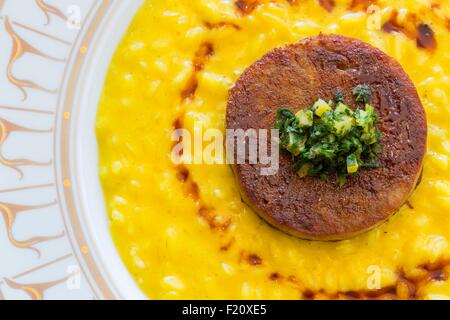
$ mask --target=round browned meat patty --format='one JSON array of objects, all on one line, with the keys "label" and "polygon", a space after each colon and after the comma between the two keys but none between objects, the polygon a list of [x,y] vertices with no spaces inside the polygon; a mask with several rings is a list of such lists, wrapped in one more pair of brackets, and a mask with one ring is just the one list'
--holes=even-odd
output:
[{"label": "round browned meat patty", "polygon": [[280,152],[279,170],[275,175],[261,176],[260,168],[268,166],[261,164],[238,164],[233,166],[243,198],[257,213],[273,225],[288,233],[302,238],[316,240],[338,240],[348,238],[365,231],[385,221],[405,203],[413,191],[420,176],[426,145],[427,126],[425,113],[415,87],[398,62],[373,46],[358,40],[337,35],[318,35],[270,52],[246,70],[231,90],[227,111],[227,129],[271,129],[275,123],[277,109],[286,106],[295,112],[302,108],[308,108],[319,98],[329,100],[338,92],[343,93],[347,104],[355,110],[358,106],[351,92],[354,87],[360,84],[368,84],[373,92],[372,103],[379,117],[378,127],[382,134],[383,151],[379,155],[380,167],[376,169],[361,169],[357,175],[351,176],[343,187],[339,187],[335,176],[325,180],[315,177],[300,178],[293,169],[291,155],[286,152]]}]

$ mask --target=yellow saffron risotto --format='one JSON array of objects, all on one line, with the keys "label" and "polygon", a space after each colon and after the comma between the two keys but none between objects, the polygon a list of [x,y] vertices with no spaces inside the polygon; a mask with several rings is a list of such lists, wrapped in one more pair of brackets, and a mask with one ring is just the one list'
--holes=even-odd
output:
[{"label": "yellow saffron risotto", "polygon": [[[150,298],[163,299],[281,299],[328,298],[450,298],[450,199],[450,5],[448,1],[404,0],[354,1],[284,0],[147,0],[141,8],[116,52],[108,74],[98,113],[97,126],[100,160],[100,173],[111,224],[112,236],[124,262],[140,287]],[[321,33],[338,33],[360,39],[377,47],[398,60],[415,83],[427,114],[429,134],[422,181],[407,205],[385,224],[356,238],[337,242],[305,241],[291,237],[269,226],[242,202],[231,168],[227,165],[197,164],[178,166],[171,161],[173,127],[182,127],[192,132],[216,127],[224,132],[228,90],[246,68],[270,50]]]}]

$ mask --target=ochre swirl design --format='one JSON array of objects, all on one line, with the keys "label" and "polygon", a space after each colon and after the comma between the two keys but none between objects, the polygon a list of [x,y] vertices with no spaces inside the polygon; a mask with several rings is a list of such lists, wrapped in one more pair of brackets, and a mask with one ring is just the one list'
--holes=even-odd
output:
[{"label": "ochre swirl design", "polygon": [[44,2],[44,0],[35,0],[36,3],[39,8],[43,11],[45,15],[47,20],[45,24],[46,25],[48,25],[50,22],[50,14],[52,14],[64,20],[67,20],[67,17],[57,8]]},{"label": "ochre swirl design", "polygon": [[69,275],[61,279],[49,282],[42,283],[30,284],[19,283],[8,278],[4,278],[5,283],[11,288],[14,289],[21,290],[28,294],[32,300],[42,300],[46,291],[51,288],[63,283],[69,279],[72,275]]},{"label": "ochre swirl design", "polygon": [[10,122],[1,118],[0,119],[0,163],[16,171],[20,174],[20,178],[24,177],[23,176],[23,171],[18,167],[21,166],[30,165],[45,166],[50,165],[52,161],[46,162],[41,162],[33,161],[26,159],[18,159],[10,160],[12,159],[7,159],[3,156],[1,148],[3,144],[10,134],[15,131],[29,132],[40,133],[47,133],[52,132],[52,129],[46,130],[32,129],[17,125]]},{"label": "ochre swirl design", "polygon": [[37,253],[39,259],[42,253],[35,247],[38,244],[43,242],[60,238],[64,236],[64,230],[61,234],[54,236],[43,236],[33,237],[26,240],[18,240],[14,237],[13,232],[13,228],[17,215],[23,212],[31,210],[49,207],[55,205],[56,201],[50,203],[42,205],[36,205],[32,206],[26,205],[19,205],[7,203],[0,202],[0,211],[2,214],[5,221],[8,240],[12,243],[11,244],[18,248],[28,249],[33,251]]},{"label": "ochre swirl design", "polygon": [[12,50],[7,67],[7,79],[22,92],[23,96],[22,100],[26,100],[28,95],[24,88],[30,88],[53,94],[57,93],[57,90],[51,90],[44,87],[32,81],[28,80],[24,80],[16,78],[13,73],[13,67],[14,63],[26,53],[30,53],[53,61],[65,62],[65,59],[61,59],[50,56],[37,49],[31,45],[26,41],[19,36],[14,30],[10,22],[8,17],[5,17],[5,23],[4,21],[5,28],[12,40],[13,44]]}]

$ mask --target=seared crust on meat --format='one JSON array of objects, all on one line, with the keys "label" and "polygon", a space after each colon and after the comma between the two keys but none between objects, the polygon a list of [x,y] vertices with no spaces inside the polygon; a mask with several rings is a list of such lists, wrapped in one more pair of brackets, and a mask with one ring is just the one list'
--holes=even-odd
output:
[{"label": "seared crust on meat", "polygon": [[382,133],[383,150],[379,157],[381,165],[378,169],[361,170],[357,175],[350,177],[344,187],[339,187],[335,177],[324,180],[314,177],[301,178],[294,172],[290,154],[281,151],[278,173],[271,176],[260,175],[260,169],[267,166],[260,164],[240,164],[233,167],[244,200],[261,216],[273,225],[291,234],[305,239],[322,240],[340,240],[359,234],[385,221],[405,203],[413,191],[419,178],[426,146],[427,125],[425,113],[414,85],[397,61],[376,48],[359,40],[336,35],[319,35],[282,48],[272,50],[246,70],[231,90],[227,111],[227,129],[271,129],[275,123],[276,112],[280,107],[287,106],[295,112],[302,108],[308,108],[319,98],[329,100],[338,92],[343,93],[347,104],[354,110],[358,105],[350,91],[359,84],[368,84],[373,92],[372,104],[379,116],[378,127]]}]

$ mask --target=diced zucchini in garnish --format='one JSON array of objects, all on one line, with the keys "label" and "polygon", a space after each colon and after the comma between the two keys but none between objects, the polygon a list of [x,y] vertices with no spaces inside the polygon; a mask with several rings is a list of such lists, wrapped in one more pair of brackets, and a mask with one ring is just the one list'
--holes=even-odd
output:
[{"label": "diced zucchini in garnish", "polygon": [[313,124],[313,112],[310,110],[306,109],[302,109],[296,113],[296,117],[298,120],[300,127],[311,127]]},{"label": "diced zucchini in garnish", "polygon": [[312,110],[313,108],[314,113],[319,117],[323,117],[322,116],[325,112],[329,112],[333,110],[332,109],[330,105],[328,103],[321,99],[318,99],[314,104]]},{"label": "diced zucchini in garnish", "polygon": [[374,128],[372,128],[368,131],[370,132],[366,132],[361,135],[361,140],[365,142],[366,144],[371,145],[377,142],[378,142],[379,137],[376,129]]},{"label": "diced zucchini in garnish", "polygon": [[362,168],[369,169],[380,167],[378,156],[382,151],[383,147],[381,143],[382,135],[377,126],[378,118],[375,108],[370,104],[371,90],[367,85],[360,85],[353,91],[356,101],[365,103],[364,108],[359,107],[354,111],[344,103],[344,94],[336,94],[333,101],[326,102],[320,98],[310,108],[303,108],[294,115],[289,106],[278,109],[274,128],[279,130],[280,136],[280,148],[286,150],[291,154],[295,170],[299,177],[314,176],[326,179],[329,174],[336,174],[340,186],[345,185],[348,176],[355,174]]},{"label": "diced zucchini in garnish", "polygon": [[360,127],[363,128],[364,132],[367,133],[374,127],[374,125],[378,119],[377,115],[375,113],[374,107],[369,104],[365,104],[365,110],[358,109],[355,113],[356,124]]},{"label": "diced zucchini in garnish", "polygon": [[297,156],[301,153],[300,152],[304,150],[305,146],[305,138],[301,137],[300,136],[300,135],[294,132],[289,132],[288,134],[288,138],[286,148],[293,156]]},{"label": "diced zucchini in garnish", "polygon": [[369,104],[366,104],[365,106],[365,110],[367,115],[369,118],[369,123],[371,127],[372,127],[374,123],[378,120],[378,116],[376,115],[375,110],[373,106]]},{"label": "diced zucchini in garnish", "polygon": [[321,144],[319,143],[310,148],[310,152],[312,157],[315,157],[320,156],[328,159],[332,159],[335,153],[335,150],[330,146],[332,145],[325,144]]},{"label": "diced zucchini in garnish", "polygon": [[343,136],[347,134],[353,126],[355,122],[353,117],[345,115],[340,116],[342,117],[338,117],[341,119],[336,119],[334,122],[334,128],[338,136]]},{"label": "diced zucchini in garnish", "polygon": [[354,154],[352,154],[348,156],[346,161],[347,165],[347,172],[350,174],[355,173],[357,172],[359,167],[356,155]]},{"label": "diced zucchini in garnish", "polygon": [[346,105],[343,103],[338,103],[335,109],[335,113],[338,114],[344,114],[350,116],[354,115],[353,114],[353,111]]},{"label": "diced zucchini in garnish", "polygon": [[356,124],[362,128],[364,128],[364,130],[367,126],[367,115],[365,111],[360,109],[357,109],[355,112],[355,114]]},{"label": "diced zucchini in garnish", "polygon": [[372,117],[375,115],[375,111],[373,106],[369,104],[365,104],[365,110],[368,115]]}]

